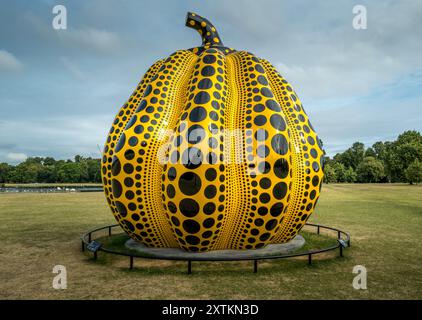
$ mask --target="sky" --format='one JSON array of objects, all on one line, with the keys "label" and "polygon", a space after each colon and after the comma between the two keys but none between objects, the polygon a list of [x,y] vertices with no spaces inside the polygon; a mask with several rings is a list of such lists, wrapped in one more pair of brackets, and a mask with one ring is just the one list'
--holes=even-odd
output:
[{"label": "sky", "polygon": [[[58,159],[72,158],[77,154],[98,158],[116,112],[130,95],[140,79],[150,65],[178,50],[199,46],[202,40],[195,31],[184,26],[187,11],[195,12],[209,19],[216,27],[225,45],[240,50],[246,50],[270,61],[293,86],[323,143],[327,154],[331,156],[346,149],[355,141],[363,142],[367,147],[378,141],[393,140],[404,130],[422,130],[422,0],[387,1],[357,1],[315,0],[283,1],[219,0],[187,1],[183,0],[123,1],[96,0],[82,1],[0,1],[0,162],[18,163],[30,156],[52,156]],[[51,24],[55,15],[52,10],[55,5],[64,5],[67,10],[67,30],[55,30]],[[367,29],[357,29],[352,26],[354,5],[364,5],[367,11]]]}]

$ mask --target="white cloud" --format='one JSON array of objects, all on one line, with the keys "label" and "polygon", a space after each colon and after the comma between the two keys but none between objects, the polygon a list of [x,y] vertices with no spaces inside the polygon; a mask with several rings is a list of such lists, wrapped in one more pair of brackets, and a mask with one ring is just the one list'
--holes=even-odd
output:
[{"label": "white cloud", "polygon": [[60,58],[60,60],[68,71],[76,78],[81,80],[85,78],[85,76],[84,74],[78,66],[67,57],[64,56]]},{"label": "white cloud", "polygon": [[17,153],[11,152],[6,155],[6,159],[13,163],[18,163],[26,160],[29,157],[24,153]]},{"label": "white cloud", "polygon": [[22,69],[23,65],[13,54],[5,50],[0,50],[0,72],[1,70],[10,71],[18,71]]},{"label": "white cloud", "polygon": [[86,28],[82,29],[70,29],[57,31],[57,35],[61,41],[70,46],[75,46],[93,49],[96,51],[104,53],[109,53],[114,51],[122,47],[121,42],[117,34],[113,32],[106,31],[93,28]]}]

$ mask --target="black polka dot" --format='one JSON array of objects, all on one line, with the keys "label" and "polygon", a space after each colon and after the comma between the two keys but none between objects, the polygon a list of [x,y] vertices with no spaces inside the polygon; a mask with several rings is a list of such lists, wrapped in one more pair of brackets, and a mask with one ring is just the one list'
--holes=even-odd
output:
[{"label": "black polka dot", "polygon": [[210,66],[206,66],[201,70],[201,74],[204,76],[213,76],[215,74],[215,70],[214,67]]},{"label": "black polka dot", "polygon": [[172,223],[176,226],[179,226],[180,224],[180,222],[178,218],[174,216],[172,216],[171,219]]},{"label": "black polka dot", "polygon": [[318,176],[314,176],[312,179],[312,185],[315,187],[317,187],[319,183],[319,178]]},{"label": "black polka dot", "polygon": [[137,120],[137,116],[135,115],[134,114],[126,125],[125,130],[129,129],[130,128],[135,124]]},{"label": "black polka dot", "polygon": [[121,135],[117,144],[114,151],[116,153],[120,151],[124,145],[126,140],[126,138],[125,133],[121,133],[123,134]]},{"label": "black polka dot", "polygon": [[205,214],[209,215],[215,212],[216,207],[214,203],[210,202],[206,204],[205,204],[203,209]]},{"label": "black polka dot", "polygon": [[213,218],[209,218],[205,220],[204,219],[203,226],[206,228],[210,228],[214,225],[215,221]]},{"label": "black polka dot", "polygon": [[255,67],[256,71],[261,72],[259,73],[264,73],[265,71],[261,64],[256,64]]},{"label": "black polka dot", "polygon": [[195,236],[190,235],[186,237],[186,242],[192,245],[197,245],[200,241],[200,239],[199,238]]},{"label": "black polka dot", "polygon": [[197,193],[198,193],[201,188],[201,180],[199,176],[196,173],[192,172],[185,172],[180,176],[179,181],[179,187],[182,192],[187,195],[193,195]]},{"label": "black polka dot", "polygon": [[119,201],[115,201],[115,205],[117,209],[121,216],[125,217],[127,214],[127,209],[125,205]]},{"label": "black polka dot", "polygon": [[133,165],[129,164],[131,163],[126,163],[123,168],[124,172],[128,174],[131,174],[134,170]]},{"label": "black polka dot", "polygon": [[217,191],[216,187],[214,185],[210,185],[206,187],[204,191],[205,196],[209,199],[214,198],[217,192]]},{"label": "black polka dot", "polygon": [[269,231],[273,230],[276,226],[277,225],[277,221],[276,219],[272,219],[268,221],[265,225],[266,230]]},{"label": "black polka dot", "polygon": [[119,160],[116,156],[113,156],[112,167],[112,174],[113,176],[117,176],[120,173],[121,169],[121,164]]},{"label": "black polka dot", "polygon": [[254,120],[255,125],[260,126],[265,125],[266,121],[267,123],[267,118],[263,115],[259,115],[255,117]]},{"label": "black polka dot", "polygon": [[277,160],[274,165],[274,172],[276,176],[282,179],[286,178],[289,172],[289,165],[287,160],[283,158],[281,158]]},{"label": "black polka dot", "polygon": [[204,104],[210,101],[210,96],[208,92],[204,91],[200,91],[195,95],[194,102],[197,104]]},{"label": "black polka dot", "polygon": [[199,211],[199,204],[193,199],[187,198],[180,200],[180,204],[179,207],[182,214],[187,217],[193,217],[197,215]]},{"label": "black polka dot", "polygon": [[124,180],[124,182],[125,186],[130,187],[132,187],[134,183],[133,179],[129,177],[126,177]]},{"label": "black polka dot", "polygon": [[284,155],[288,152],[288,143],[284,135],[280,134],[275,134],[277,135],[274,135],[271,141],[271,144],[273,149],[277,154]]},{"label": "black polka dot", "polygon": [[166,191],[169,198],[174,198],[175,194],[175,189],[173,185],[169,185],[168,184],[167,189]]},{"label": "black polka dot", "polygon": [[276,101],[272,99],[268,99],[265,104],[268,108],[274,111],[279,112],[281,111],[281,107],[280,106]]},{"label": "black polka dot", "polygon": [[171,181],[175,180],[175,179],[177,175],[176,169],[174,167],[170,167],[172,168],[169,168],[167,175],[169,180]]},{"label": "black polka dot", "polygon": [[264,88],[261,88],[261,94],[266,97],[272,98],[273,96],[272,92],[271,91],[271,90],[266,87],[262,87]]},{"label": "black polka dot", "polygon": [[257,79],[260,84],[263,85],[268,85],[268,81],[267,80],[264,76],[260,75]]},{"label": "black polka dot", "polygon": [[266,189],[268,189],[271,185],[271,180],[267,178],[262,178],[259,183],[261,188]]},{"label": "black polka dot", "polygon": [[270,122],[273,128],[279,131],[285,131],[286,129],[286,123],[282,117],[278,114],[273,114],[270,118]]},{"label": "black polka dot", "polygon": [[[259,239],[261,240],[259,241],[264,241],[268,240],[271,235],[271,234],[267,232],[267,233],[262,234]],[[263,246],[265,244],[258,244],[256,247],[258,248]]]},{"label": "black polka dot", "polygon": [[213,55],[206,55],[205,57],[204,55],[203,62],[207,64],[211,64],[215,62],[216,61],[216,57]]},{"label": "black polka dot", "polygon": [[270,195],[267,193],[264,193],[260,194],[259,198],[262,203],[268,203],[270,200]]},{"label": "black polka dot", "polygon": [[200,227],[199,223],[194,220],[190,219],[188,219],[184,221],[182,225],[184,230],[188,233],[189,233],[193,234],[198,232],[199,231],[201,227]]},{"label": "black polka dot", "polygon": [[211,79],[207,78],[203,78],[203,79],[199,81],[198,86],[199,89],[209,89],[211,88],[213,84]]},{"label": "black polka dot", "polygon": [[169,201],[167,205],[168,208],[171,213],[176,213],[177,211],[177,206],[171,201]]},{"label": "black polka dot", "polygon": [[282,199],[286,196],[288,189],[287,184],[284,182],[280,182],[276,184],[273,189],[273,194],[276,199]]},{"label": "black polka dot", "polygon": [[210,181],[214,181],[217,175],[217,173],[215,169],[213,168],[209,168],[205,173],[205,175],[206,179]]},{"label": "black polka dot", "polygon": [[116,179],[112,179],[112,187],[113,195],[115,198],[119,198],[121,196],[122,192],[122,187],[121,183],[117,180]]},{"label": "black polka dot", "polygon": [[192,109],[189,115],[189,120],[192,122],[199,122],[205,119],[207,113],[204,107],[194,107],[196,108]]},{"label": "black polka dot", "polygon": [[126,150],[124,155],[125,159],[130,160],[132,160],[135,156],[135,152],[131,149],[127,149],[129,150]]},{"label": "black polka dot", "polygon": [[283,203],[279,202],[280,203],[275,203],[270,209],[270,214],[274,217],[278,217],[282,212],[284,208]]},{"label": "black polka dot", "polygon": [[133,147],[137,145],[138,143],[138,138],[134,136],[133,136],[131,137],[130,137],[128,141],[129,145]]}]

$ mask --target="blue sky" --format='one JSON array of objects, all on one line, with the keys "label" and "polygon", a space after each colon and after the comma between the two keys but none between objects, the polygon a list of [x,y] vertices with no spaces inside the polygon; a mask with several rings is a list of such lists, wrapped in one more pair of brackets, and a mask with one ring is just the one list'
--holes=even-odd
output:
[{"label": "blue sky", "polygon": [[[202,42],[197,33],[184,26],[186,11],[193,11],[206,17],[213,22],[227,46],[249,51],[272,62],[292,84],[302,101],[329,155],[342,151],[355,141],[361,141],[368,145],[380,140],[393,140],[400,132],[410,129],[422,131],[422,1],[389,1],[245,1],[182,1],[161,0],[147,1],[18,1],[0,1],[0,162],[18,163],[28,156],[53,156],[59,159],[71,158],[76,154],[98,157],[110,125],[117,111],[131,93],[142,75],[151,64],[177,50],[197,46]],[[358,4],[366,5],[368,15],[367,30],[355,30],[352,26],[352,7]],[[57,3],[67,7],[67,30],[52,29],[52,9]]]}]

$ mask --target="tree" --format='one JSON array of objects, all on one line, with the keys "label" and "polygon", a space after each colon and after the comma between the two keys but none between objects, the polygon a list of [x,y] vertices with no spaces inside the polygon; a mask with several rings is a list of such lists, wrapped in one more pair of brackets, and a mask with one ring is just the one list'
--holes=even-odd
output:
[{"label": "tree", "polygon": [[336,176],[336,172],[335,170],[330,163],[326,163],[324,167],[324,182],[327,183],[333,183],[337,182]]},{"label": "tree", "polygon": [[340,154],[336,154],[334,157],[335,161],[343,164],[345,168],[351,167],[355,170],[363,160],[365,153],[365,147],[363,143],[359,142],[355,142],[352,146],[344,152]]},{"label": "tree", "polygon": [[373,157],[365,157],[358,167],[356,173],[357,173],[357,177],[359,182],[367,182],[371,183],[378,182],[381,180],[384,175],[384,168],[383,163],[379,160]]},{"label": "tree", "polygon": [[357,178],[357,175],[354,169],[350,167],[346,169],[344,173],[345,181],[345,182],[349,183],[353,183],[356,182]]},{"label": "tree", "polygon": [[0,183],[5,183],[8,181],[9,175],[11,171],[13,168],[14,167],[6,163],[0,163]]},{"label": "tree", "polygon": [[372,157],[376,158],[377,156],[377,155],[373,148],[369,147],[370,148],[367,148],[365,152],[364,157]]},{"label": "tree", "polygon": [[416,159],[415,161],[411,163],[405,171],[406,180],[411,184],[416,183],[422,182],[422,162]]},{"label": "tree", "polygon": [[334,163],[333,167],[335,172],[336,178],[336,182],[346,182],[346,169],[343,163],[338,162],[334,162]]},{"label": "tree", "polygon": [[416,159],[420,161],[422,160],[422,137],[420,133],[416,131],[406,131],[398,137],[397,140],[387,146],[386,150],[385,159],[385,163],[387,168],[387,172],[392,182],[402,182],[406,181],[405,172],[406,167],[407,168],[408,164],[413,163]]}]

